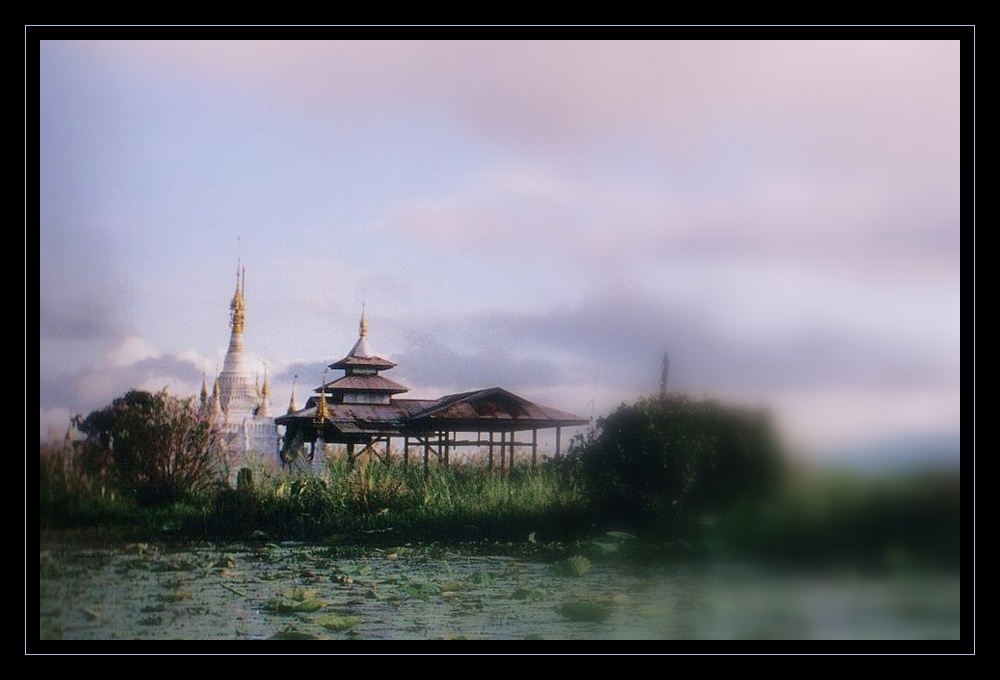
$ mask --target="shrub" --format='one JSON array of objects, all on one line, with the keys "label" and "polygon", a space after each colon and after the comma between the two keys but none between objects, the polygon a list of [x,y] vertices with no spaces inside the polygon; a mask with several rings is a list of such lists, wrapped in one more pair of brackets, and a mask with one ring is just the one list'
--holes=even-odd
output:
[{"label": "shrub", "polygon": [[705,514],[726,510],[739,503],[751,501],[774,490],[781,476],[782,456],[779,443],[766,413],[729,406],[713,400],[695,400],[683,395],[670,394],[642,399],[631,405],[624,404],[596,423],[600,433],[585,439],[579,436],[571,443],[568,465],[578,466],[587,485],[590,501],[603,517],[639,525],[671,529],[688,527]]},{"label": "shrub", "polygon": [[81,445],[80,458],[83,473],[92,479],[113,485],[120,493],[134,498],[141,506],[160,506],[183,500],[208,490],[222,472],[223,446],[220,432],[195,408],[193,398],[182,399],[171,396],[165,390],[155,394],[134,390],[116,399],[108,407],[91,413],[85,418],[76,415],[74,421],[78,429],[88,437]]}]

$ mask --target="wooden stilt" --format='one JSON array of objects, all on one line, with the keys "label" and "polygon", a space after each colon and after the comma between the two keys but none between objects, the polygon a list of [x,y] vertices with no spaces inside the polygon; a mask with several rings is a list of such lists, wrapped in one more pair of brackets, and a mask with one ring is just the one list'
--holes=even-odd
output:
[{"label": "wooden stilt", "polygon": [[556,438],[555,457],[557,460],[560,458],[561,428],[556,426]]},{"label": "wooden stilt", "polygon": [[537,429],[532,429],[532,444],[531,465],[532,469],[536,469],[537,457]]},{"label": "wooden stilt", "polygon": [[492,471],[494,466],[494,432],[491,430],[489,433],[488,458],[488,470]]},{"label": "wooden stilt", "polygon": [[408,468],[408,458],[409,440],[409,436],[404,436],[403,455],[403,463],[404,469]]}]

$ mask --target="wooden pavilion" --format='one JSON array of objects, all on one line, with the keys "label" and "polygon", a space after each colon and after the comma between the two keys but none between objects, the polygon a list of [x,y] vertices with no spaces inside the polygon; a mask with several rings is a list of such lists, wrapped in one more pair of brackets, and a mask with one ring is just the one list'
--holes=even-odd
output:
[{"label": "wooden pavilion", "polygon": [[[534,403],[499,387],[447,395],[438,399],[409,399],[395,397],[409,389],[379,374],[397,365],[375,354],[368,344],[366,319],[362,311],[358,340],[346,357],[327,367],[345,372],[341,378],[321,384],[302,409],[295,409],[293,394],[288,413],[275,419],[276,424],[286,429],[280,454],[283,462],[289,465],[305,460],[314,468],[323,463],[325,444],[346,444],[347,458],[351,463],[363,454],[371,454],[385,463],[390,462],[392,439],[402,440],[403,463],[409,465],[411,449],[421,454],[426,473],[431,455],[441,464],[447,465],[452,451],[459,447],[487,447],[489,468],[499,465],[500,470],[512,469],[517,449],[530,449],[532,467],[537,463],[539,430],[556,429],[556,456],[560,456],[561,428],[587,425],[590,420],[567,412]],[[524,435],[519,441],[517,434],[531,432],[530,442]]]}]

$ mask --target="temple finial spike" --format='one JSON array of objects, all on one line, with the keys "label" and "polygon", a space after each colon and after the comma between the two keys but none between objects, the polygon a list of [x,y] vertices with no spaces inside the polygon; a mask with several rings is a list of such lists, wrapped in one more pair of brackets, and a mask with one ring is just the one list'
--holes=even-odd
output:
[{"label": "temple finial spike", "polygon": [[294,413],[297,409],[295,403],[295,386],[298,376],[296,373],[293,378],[290,400],[288,410],[288,414]]}]

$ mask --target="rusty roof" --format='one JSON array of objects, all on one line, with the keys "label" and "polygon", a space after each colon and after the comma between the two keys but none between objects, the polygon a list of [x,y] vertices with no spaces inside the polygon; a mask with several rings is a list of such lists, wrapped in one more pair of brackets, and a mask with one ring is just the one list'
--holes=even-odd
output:
[{"label": "rusty roof", "polygon": [[[353,404],[327,403],[326,425],[349,435],[376,434],[389,434],[400,435],[440,430],[467,431],[460,428],[478,429],[521,430],[580,425],[586,425],[589,420],[571,413],[534,403],[501,388],[500,387],[448,395],[436,400],[412,399],[393,399],[389,404]],[[292,414],[276,417],[277,425],[312,424],[316,414],[318,397],[309,397],[305,408]]]},{"label": "rusty roof", "polygon": [[384,370],[395,367],[397,365],[389,360],[376,356],[367,357],[353,356],[349,355],[334,363],[329,365],[328,368],[335,369],[346,369],[357,366],[366,366]]},{"label": "rusty roof", "polygon": [[496,387],[482,390],[447,395],[438,400],[436,404],[412,416],[411,420],[446,421],[511,421],[538,424],[587,424],[588,420],[574,414],[531,402],[502,388]]}]

